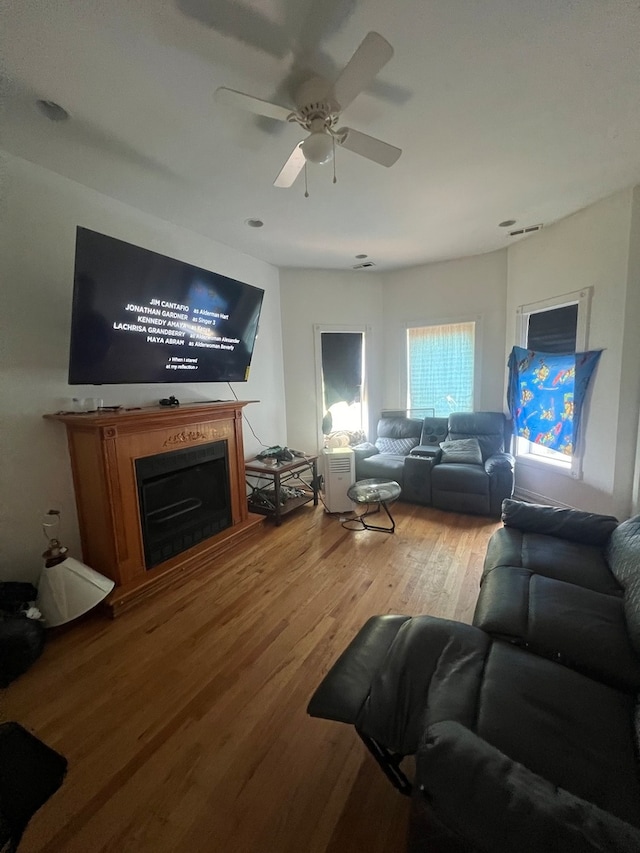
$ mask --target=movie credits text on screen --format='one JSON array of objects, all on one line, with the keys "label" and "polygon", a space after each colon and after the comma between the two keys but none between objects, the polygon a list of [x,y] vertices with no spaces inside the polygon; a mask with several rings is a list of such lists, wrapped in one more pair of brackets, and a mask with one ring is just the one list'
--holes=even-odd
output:
[{"label": "movie credits text on screen", "polygon": [[[136,317],[124,322],[113,322],[113,328],[116,332],[145,335],[147,344],[159,344],[200,349],[208,349],[233,351],[240,342],[238,338],[225,336],[217,331],[216,326],[224,326],[224,322],[229,320],[228,314],[153,298],[148,305],[126,303],[125,310]],[[165,366],[167,370],[197,370],[199,360],[194,352],[193,357],[171,356]]]}]

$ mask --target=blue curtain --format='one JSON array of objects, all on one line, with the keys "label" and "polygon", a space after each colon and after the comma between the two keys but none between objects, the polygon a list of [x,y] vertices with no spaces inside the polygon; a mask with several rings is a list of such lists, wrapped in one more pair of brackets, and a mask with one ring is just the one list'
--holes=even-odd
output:
[{"label": "blue curtain", "polygon": [[508,360],[509,376],[507,399],[516,435],[556,451],[569,455],[573,454],[579,432],[582,407],[590,379],[601,355],[602,350],[579,353],[557,354],[538,352],[514,346]]},{"label": "blue curtain", "polygon": [[415,411],[432,410],[437,417],[447,417],[451,411],[473,411],[475,326],[473,322],[412,328],[407,329],[408,355],[408,409]]}]

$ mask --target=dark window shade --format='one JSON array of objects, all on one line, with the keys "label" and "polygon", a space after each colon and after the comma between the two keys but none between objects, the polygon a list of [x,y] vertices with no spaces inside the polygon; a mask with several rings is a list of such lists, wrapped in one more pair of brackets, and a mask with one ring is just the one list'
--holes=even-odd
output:
[{"label": "dark window shade", "polygon": [[337,402],[345,402],[349,404],[359,400],[362,381],[362,360],[363,338],[362,333],[338,332],[333,333],[323,332],[321,336],[322,369],[325,409],[327,410]]},{"label": "dark window shade", "polygon": [[576,340],[578,309],[577,303],[559,308],[542,311],[529,315],[527,342],[527,348],[538,352],[557,353],[576,352]]}]

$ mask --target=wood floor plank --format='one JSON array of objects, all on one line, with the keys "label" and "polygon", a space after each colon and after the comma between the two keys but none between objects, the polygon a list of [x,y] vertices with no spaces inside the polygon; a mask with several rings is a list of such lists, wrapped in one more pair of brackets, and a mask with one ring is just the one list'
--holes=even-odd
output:
[{"label": "wood floor plank", "polygon": [[496,521],[399,503],[393,506],[396,534],[348,530],[321,508],[304,507],[287,517],[279,529],[268,522],[237,550],[221,556],[209,568],[110,622],[97,612],[50,636],[42,658],[2,694],[2,718],[17,720],[69,758],[69,773],[62,787],[31,821],[20,849],[26,853],[127,853],[209,853],[220,850],[236,853],[396,853],[404,850],[408,802],[391,787],[350,727],[308,717],[305,707],[317,684],[368,617],[380,613],[429,614],[471,621],[487,540],[498,525]]}]

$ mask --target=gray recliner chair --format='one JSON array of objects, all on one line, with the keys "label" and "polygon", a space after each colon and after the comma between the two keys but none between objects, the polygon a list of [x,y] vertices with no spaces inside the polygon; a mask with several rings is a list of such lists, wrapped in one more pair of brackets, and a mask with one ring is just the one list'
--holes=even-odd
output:
[{"label": "gray recliner chair", "polygon": [[422,433],[423,419],[418,419],[403,417],[383,417],[378,422],[375,444],[367,443],[354,447],[356,467],[356,480],[379,478],[394,480],[403,488],[404,482],[405,461],[412,449],[419,445]]},{"label": "gray recliner chair", "polygon": [[477,412],[473,413],[452,413],[449,418],[447,439],[431,470],[431,505],[440,509],[499,517],[503,499],[512,497],[514,486],[514,457],[508,452],[511,442],[511,423],[502,412]]}]

